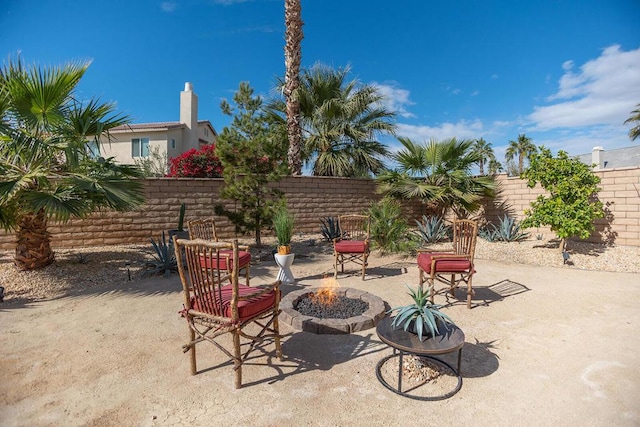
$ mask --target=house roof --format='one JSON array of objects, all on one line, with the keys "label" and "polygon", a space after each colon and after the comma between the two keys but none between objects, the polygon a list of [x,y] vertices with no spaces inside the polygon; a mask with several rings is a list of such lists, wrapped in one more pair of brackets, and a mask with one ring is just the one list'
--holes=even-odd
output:
[{"label": "house roof", "polygon": [[[151,123],[147,123],[131,124],[118,126],[110,130],[110,132],[119,133],[141,131],[166,131],[172,129],[180,129],[186,127],[185,123],[175,122],[155,122]],[[199,120],[197,125],[204,125],[209,126],[214,135],[218,135],[209,120]]]},{"label": "house roof", "polygon": [[[604,169],[610,169],[626,167],[640,166],[640,145],[634,146],[602,151],[602,155],[604,160]],[[592,164],[592,153],[588,153],[575,156],[583,163],[590,165]]]}]

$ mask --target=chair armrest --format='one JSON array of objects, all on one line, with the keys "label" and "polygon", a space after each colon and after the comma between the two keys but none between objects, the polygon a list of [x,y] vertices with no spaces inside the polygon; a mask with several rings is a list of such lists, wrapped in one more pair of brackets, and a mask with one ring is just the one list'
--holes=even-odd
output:
[{"label": "chair armrest", "polygon": [[419,253],[431,253],[450,254],[454,254],[452,250],[443,250],[424,248],[420,248],[416,251]]},{"label": "chair armrest", "polygon": [[250,247],[249,245],[238,245],[238,249],[244,251],[248,252]]}]

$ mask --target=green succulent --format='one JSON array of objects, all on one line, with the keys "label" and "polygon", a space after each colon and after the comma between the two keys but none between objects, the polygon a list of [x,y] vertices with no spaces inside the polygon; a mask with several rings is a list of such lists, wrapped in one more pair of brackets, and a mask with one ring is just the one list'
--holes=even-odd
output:
[{"label": "green succulent", "polygon": [[389,314],[396,312],[391,324],[392,328],[403,328],[406,332],[414,320],[415,322],[415,331],[422,342],[423,333],[427,333],[435,336],[440,333],[438,323],[445,327],[446,331],[450,330],[450,326],[455,325],[451,318],[439,310],[442,306],[430,303],[429,298],[430,294],[429,289],[425,292],[423,288],[419,287],[415,290],[408,287],[410,295],[415,303],[412,304],[393,308],[386,313]]}]

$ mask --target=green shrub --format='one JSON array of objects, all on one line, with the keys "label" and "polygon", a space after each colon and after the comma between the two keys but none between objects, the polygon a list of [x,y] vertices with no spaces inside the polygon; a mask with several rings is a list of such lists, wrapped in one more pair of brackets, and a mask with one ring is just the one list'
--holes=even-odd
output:
[{"label": "green shrub", "polygon": [[373,205],[368,212],[371,217],[371,226],[370,233],[371,239],[382,252],[395,253],[408,251],[413,249],[414,243],[409,237],[408,225],[402,214],[400,203],[394,199],[386,197]]}]

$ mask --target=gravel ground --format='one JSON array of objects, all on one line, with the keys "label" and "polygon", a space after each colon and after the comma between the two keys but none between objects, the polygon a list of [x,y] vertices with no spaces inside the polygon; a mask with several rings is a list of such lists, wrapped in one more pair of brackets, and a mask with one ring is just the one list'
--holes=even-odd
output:
[{"label": "gravel ground", "polygon": [[[130,245],[126,246],[95,247],[78,249],[56,249],[56,261],[51,265],[38,271],[20,272],[12,263],[13,252],[9,251],[0,252],[0,285],[5,288],[5,303],[25,303],[62,297],[71,294],[80,294],[88,290],[113,289],[114,281],[126,286],[129,281],[139,280],[145,268],[145,262],[152,259],[150,245]],[[565,264],[556,240],[529,240],[518,243],[491,243],[479,238],[476,249],[476,258],[501,261],[506,263],[527,264],[589,270],[640,273],[640,247],[611,246],[582,242],[570,242],[568,246],[569,260]],[[319,236],[311,235],[298,237],[294,244],[294,252],[299,253],[309,252],[331,254],[330,244],[320,242]],[[268,246],[260,250],[253,250],[254,259],[263,259],[271,252]],[[272,243],[268,238],[263,242],[267,245]],[[433,248],[443,247],[447,245],[437,245]],[[241,243],[249,244],[250,240]]]}]

